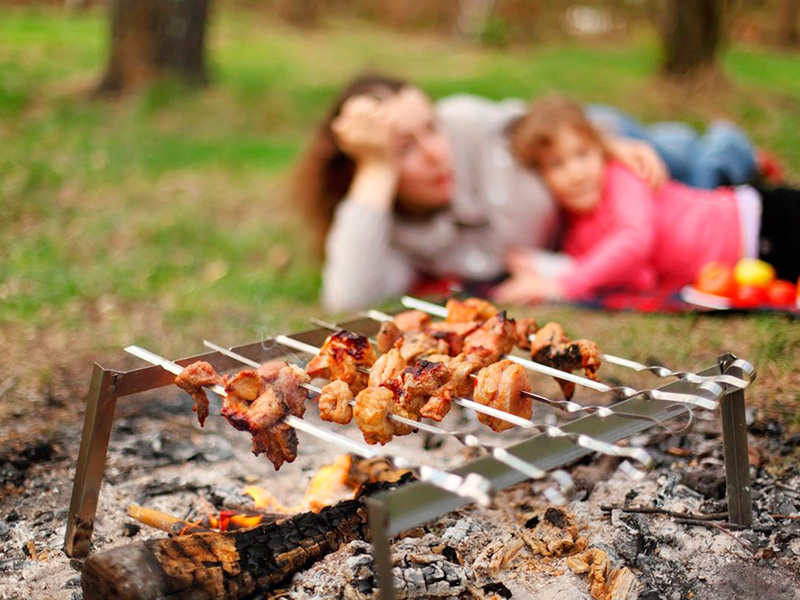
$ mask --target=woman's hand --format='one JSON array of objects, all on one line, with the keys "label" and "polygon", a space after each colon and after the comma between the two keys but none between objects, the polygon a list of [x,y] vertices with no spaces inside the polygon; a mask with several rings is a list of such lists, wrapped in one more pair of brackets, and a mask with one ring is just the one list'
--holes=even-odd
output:
[{"label": "woman's hand", "polygon": [[556,280],[546,279],[532,273],[524,274],[520,274],[512,277],[495,288],[491,294],[492,299],[502,304],[515,305],[532,304],[550,300],[559,300],[564,298],[563,290]]},{"label": "woman's hand", "polygon": [[621,162],[647,183],[653,189],[657,189],[669,180],[669,173],[665,163],[651,145],[645,141],[614,137],[605,140],[607,147],[612,156]]},{"label": "woman's hand", "polygon": [[339,116],[332,121],[331,129],[341,150],[355,161],[357,165],[368,163],[382,163],[393,164],[395,160],[395,135],[392,112],[387,102],[371,96],[364,95],[353,97],[346,101]]},{"label": "woman's hand", "polygon": [[531,253],[525,249],[521,248],[512,248],[507,252],[505,261],[508,272],[514,276],[524,274],[535,274],[535,270],[532,258]]}]

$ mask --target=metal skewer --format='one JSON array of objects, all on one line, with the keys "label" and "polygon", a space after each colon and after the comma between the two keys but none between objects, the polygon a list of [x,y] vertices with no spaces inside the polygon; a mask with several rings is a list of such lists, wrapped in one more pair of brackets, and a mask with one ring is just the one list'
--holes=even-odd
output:
[{"label": "metal skewer", "polygon": [[[286,415],[283,419],[285,423],[298,430],[303,431],[313,436],[340,446],[355,454],[367,459],[383,456],[389,459],[396,468],[411,470],[420,479],[447,491],[469,499],[484,506],[490,503],[490,482],[475,472],[463,477],[424,465],[413,465],[407,458],[380,453],[378,450],[329,430],[317,426],[293,415]],[[168,371],[177,375],[184,369],[180,365],[138,346],[127,346],[125,351],[146,361],[159,366]],[[221,396],[227,396],[225,389],[220,384],[205,387]]]},{"label": "metal skewer", "polygon": [[[642,364],[632,360],[605,353],[601,353],[600,358],[606,362],[634,370],[638,372],[649,372],[660,378],[674,377],[694,383],[701,384],[709,382],[717,384],[726,384],[742,390],[747,387],[755,380],[755,369],[750,363],[738,358],[735,366],[743,370],[743,377],[736,377],[725,374],[713,376],[702,376],[695,373],[682,371],[673,371],[662,366]],[[447,311],[446,307],[409,296],[402,296],[401,303],[407,308],[415,309],[442,318],[447,318]],[[611,388],[606,389],[594,388],[604,392],[614,390],[630,390],[630,388]],[[591,386],[581,381],[576,381],[562,376],[561,378],[583,385]],[[384,314],[377,311],[368,311],[376,316]],[[535,333],[529,337],[532,342],[535,338]]]},{"label": "metal skewer", "polygon": [[[585,435],[566,432],[559,428],[554,426],[538,424],[532,421],[498,409],[478,403],[470,399],[459,397],[453,397],[452,402],[458,405],[493,417],[523,428],[537,430],[550,437],[565,437],[577,445],[585,448],[605,454],[633,459],[647,468],[651,467],[653,463],[652,459],[646,451],[640,448],[626,448],[600,441]],[[278,335],[275,339],[276,343],[286,347],[313,355],[319,354],[319,348],[284,335]]]},{"label": "metal skewer", "polygon": [[[480,449],[490,454],[497,460],[523,473],[532,479],[543,479],[547,477],[548,473],[513,455],[504,448],[481,442],[475,435],[464,432],[446,430],[436,426],[406,418],[399,415],[389,414],[388,418],[431,434],[453,437],[465,446]],[[203,340],[205,346],[255,368],[261,367],[259,363],[207,340]],[[566,504],[566,499],[561,493],[549,488],[543,493],[552,504]],[[320,395],[323,389],[310,384],[300,384],[306,389]],[[558,483],[562,486],[566,485],[563,477]],[[350,400],[349,405],[355,405],[355,400]],[[572,482],[570,477],[568,486],[571,487]]]}]

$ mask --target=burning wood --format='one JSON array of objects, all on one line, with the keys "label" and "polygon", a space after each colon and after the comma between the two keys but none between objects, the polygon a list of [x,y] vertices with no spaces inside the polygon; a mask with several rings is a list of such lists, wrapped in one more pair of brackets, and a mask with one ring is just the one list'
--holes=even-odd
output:
[{"label": "burning wood", "polygon": [[[359,498],[323,508],[318,513],[308,512],[296,515],[281,522],[238,531],[201,533],[128,545],[99,553],[86,560],[82,575],[82,586],[85,600],[113,598],[125,600],[160,598],[199,598],[234,599],[246,597],[257,591],[266,591],[290,575],[307,567],[329,553],[354,540],[369,540],[370,536],[363,504]],[[412,479],[409,475],[395,484],[373,484],[362,489],[362,496],[408,482]]]}]

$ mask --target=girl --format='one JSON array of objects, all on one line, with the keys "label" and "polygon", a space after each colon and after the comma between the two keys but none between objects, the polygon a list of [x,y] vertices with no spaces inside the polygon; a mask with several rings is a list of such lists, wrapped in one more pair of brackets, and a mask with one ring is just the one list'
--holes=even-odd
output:
[{"label": "girl", "polygon": [[[566,227],[562,250],[570,257],[557,263],[547,277],[536,265],[540,257],[512,253],[508,263],[513,277],[495,290],[494,298],[507,304],[548,299],[585,299],[608,289],[639,291],[655,289],[676,289],[695,280],[701,266],[713,259],[733,264],[743,257],[759,257],[774,265],[780,278],[794,280],[800,275],[800,239],[795,230],[800,221],[800,192],[791,189],[759,190],[749,186],[700,190],[671,181],[654,191],[608,153],[601,137],[578,105],[562,97],[551,96],[534,103],[526,114],[511,127],[511,149],[521,163],[537,169],[564,213]],[[552,262],[539,262],[547,267]]]}]

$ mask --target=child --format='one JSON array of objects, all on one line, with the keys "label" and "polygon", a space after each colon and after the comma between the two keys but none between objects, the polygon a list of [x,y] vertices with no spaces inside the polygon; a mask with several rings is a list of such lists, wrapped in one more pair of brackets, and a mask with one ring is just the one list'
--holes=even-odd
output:
[{"label": "child", "polygon": [[493,297],[499,301],[513,303],[550,299],[584,299],[610,289],[637,291],[657,289],[675,290],[695,280],[701,266],[716,259],[734,265],[741,257],[759,257],[775,265],[779,278],[794,280],[800,275],[800,191],[783,189],[766,192],[747,186],[701,190],[670,181],[654,192],[623,165],[610,159],[599,134],[577,104],[560,97],[548,97],[537,102],[510,130],[512,151],[522,163],[537,169],[566,216],[562,249],[571,260],[543,261],[541,254],[532,258],[517,251],[508,258],[512,278],[497,288]]}]

